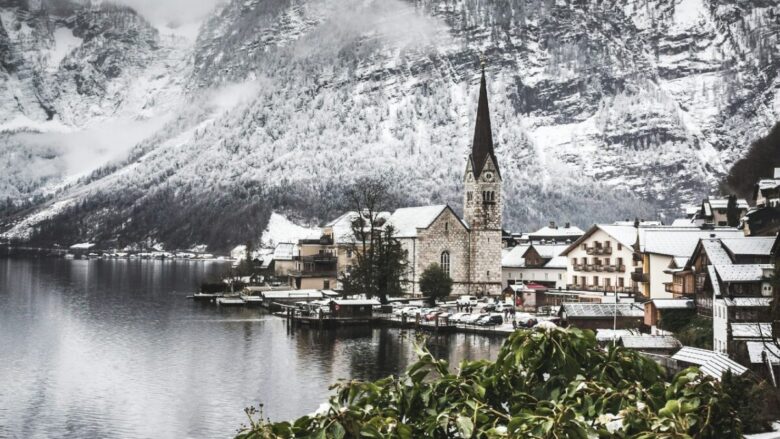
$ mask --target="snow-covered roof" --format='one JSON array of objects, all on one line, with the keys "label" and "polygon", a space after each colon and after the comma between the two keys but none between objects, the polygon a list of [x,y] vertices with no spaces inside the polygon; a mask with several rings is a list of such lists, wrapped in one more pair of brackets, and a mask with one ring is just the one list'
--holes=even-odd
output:
[{"label": "snow-covered roof", "polygon": [[690,255],[688,256],[677,256],[673,258],[673,262],[677,268],[684,268],[687,264],[688,261],[690,257]]},{"label": "snow-covered roof", "polygon": [[763,266],[760,264],[729,264],[727,265],[716,265],[715,268],[720,279],[724,282],[760,282],[763,278]]},{"label": "snow-covered roof", "polygon": [[773,366],[780,364],[780,340],[774,342],[770,340],[768,341],[750,341],[746,342],[749,357],[752,364],[764,364],[764,361],[762,357],[762,352],[767,352],[767,358]]},{"label": "snow-covered roof", "polygon": [[769,307],[771,299],[770,297],[734,297],[732,298],[724,298],[723,301],[726,306],[741,307],[745,308],[750,307],[755,307],[760,308],[765,307]]},{"label": "snow-covered roof", "polygon": [[713,289],[713,293],[716,297],[721,295],[720,287],[720,283],[719,283],[715,266],[709,264],[707,267],[709,279]]},{"label": "snow-covered roof", "polygon": [[672,222],[671,227],[697,227],[697,224],[695,222],[688,218],[680,218],[676,219]]},{"label": "snow-covered roof", "polygon": [[567,268],[568,258],[564,256],[555,256],[548,261],[544,266],[546,268],[563,268],[563,269]]},{"label": "snow-covered roof", "polygon": [[[357,211],[348,211],[337,218],[327,223],[322,227],[331,229],[333,234],[333,239],[335,243],[351,243],[355,241],[352,227],[354,221],[358,219],[359,215]],[[377,220],[382,219],[386,220],[390,218],[390,213],[385,211],[374,214]],[[369,215],[366,212],[363,217],[368,219]],[[367,221],[366,226],[366,231],[370,227]]]},{"label": "snow-covered roof", "polygon": [[278,243],[274,250],[273,257],[274,260],[293,260],[293,258],[297,252],[297,245],[292,243]]},{"label": "snow-covered roof", "polygon": [[733,338],[755,338],[759,339],[764,338],[771,338],[772,332],[771,323],[730,323]]},{"label": "snow-covered roof", "polygon": [[567,318],[575,317],[578,318],[597,318],[610,317],[616,315],[619,317],[644,317],[644,310],[639,304],[633,303],[603,304],[605,303],[565,303],[561,305],[562,312],[565,312]]},{"label": "snow-covered roof", "polygon": [[757,186],[758,186],[759,190],[767,190],[776,189],[780,188],[780,179],[763,179],[758,182]]},{"label": "snow-covered roof", "polygon": [[280,291],[266,291],[260,294],[266,299],[283,299],[306,298],[323,298],[323,293],[319,290],[282,290]]},{"label": "snow-covered roof", "polygon": [[680,347],[681,344],[675,337],[667,335],[632,335],[628,336],[621,336],[621,342],[624,347],[634,349],[674,349]]},{"label": "snow-covered roof", "polygon": [[502,267],[520,268],[525,266],[524,256],[526,251],[531,247],[527,244],[522,244],[514,247],[502,256]]},{"label": "snow-covered roof", "polygon": [[[704,201],[705,205],[708,204],[714,209],[726,209],[728,205],[728,198],[710,198]],[[748,209],[749,205],[745,199],[739,198],[737,201],[737,209]]]},{"label": "snow-covered roof", "polygon": [[614,339],[618,340],[625,336],[636,336],[641,334],[638,330],[630,329],[620,329],[616,330],[610,329],[596,329],[596,339],[601,342],[606,341],[610,341]]},{"label": "snow-covered roof", "polygon": [[741,236],[743,237],[731,238],[722,238],[721,241],[726,248],[732,253],[736,255],[769,256],[776,238],[774,237],[751,237]]},{"label": "snow-covered roof", "polygon": [[378,306],[382,304],[379,301],[375,299],[332,299],[332,302],[340,306]]},{"label": "snow-covered roof", "polygon": [[730,257],[723,247],[719,239],[702,239],[701,242],[703,248],[706,252],[708,258],[711,264],[716,265],[727,265],[733,263]]},{"label": "snow-covered roof", "polygon": [[430,226],[433,222],[448,206],[446,205],[435,205],[431,206],[425,206],[402,208],[396,210],[390,217],[388,221],[396,230],[395,236],[400,238],[417,237],[417,229],[424,229]]},{"label": "snow-covered roof", "polygon": [[585,232],[581,229],[575,226],[565,227],[560,227],[558,226],[554,227],[546,226],[532,233],[528,233],[531,239],[535,238],[550,237],[571,237],[573,240],[580,236],[584,235]]},{"label": "snow-covered roof", "polygon": [[694,303],[693,299],[655,299],[650,300],[657,309],[694,309]]},{"label": "snow-covered roof", "polygon": [[640,251],[648,253],[659,254],[673,256],[683,256],[690,257],[693,253],[700,239],[707,238],[745,237],[743,232],[734,228],[729,228],[710,230],[692,229],[688,227],[680,228],[665,227],[663,228],[639,228],[639,239]]},{"label": "snow-covered roof", "polygon": [[725,371],[729,370],[736,375],[741,375],[747,371],[747,368],[732,360],[727,356],[723,354],[709,350],[685,346],[676,353],[670,358],[683,362],[699,366],[701,372],[714,378],[719,380]]},{"label": "snow-covered roof", "polygon": [[633,225],[623,225],[601,224],[596,226],[625,246],[631,247],[637,242],[637,229]]},{"label": "snow-covered roof", "polygon": [[568,244],[560,245],[554,245],[532,244],[533,247],[542,258],[548,259],[553,258],[560,255],[564,251],[568,248]]}]

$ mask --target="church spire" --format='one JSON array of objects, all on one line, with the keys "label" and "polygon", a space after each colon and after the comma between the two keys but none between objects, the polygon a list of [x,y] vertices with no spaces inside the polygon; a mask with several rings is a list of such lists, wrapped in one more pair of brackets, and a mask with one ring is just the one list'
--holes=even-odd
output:
[{"label": "church spire", "polygon": [[482,71],[476,123],[471,156],[472,164],[475,177],[479,177],[489,157],[492,158],[497,168],[497,161],[494,153],[486,86],[485,73],[485,63],[483,59],[481,66]]}]

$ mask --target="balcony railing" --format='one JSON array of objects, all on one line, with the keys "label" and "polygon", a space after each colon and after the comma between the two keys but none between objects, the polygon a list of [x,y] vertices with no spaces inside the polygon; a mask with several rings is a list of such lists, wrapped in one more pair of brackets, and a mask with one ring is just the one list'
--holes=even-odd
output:
[{"label": "balcony railing", "polygon": [[645,283],[649,281],[649,276],[648,274],[643,272],[641,267],[636,269],[635,270],[635,271],[631,273],[631,277],[632,281]]},{"label": "balcony railing", "polygon": [[300,259],[302,262],[323,263],[335,263],[337,260],[337,256],[330,254],[315,254],[317,255],[301,256]]},{"label": "balcony railing", "polygon": [[337,277],[337,273],[335,269],[331,270],[294,270],[290,272],[290,276],[295,277],[329,277],[333,278]]},{"label": "balcony railing", "polygon": [[612,248],[611,246],[608,246],[604,247],[586,247],[586,253],[589,255],[608,255],[612,254]]}]

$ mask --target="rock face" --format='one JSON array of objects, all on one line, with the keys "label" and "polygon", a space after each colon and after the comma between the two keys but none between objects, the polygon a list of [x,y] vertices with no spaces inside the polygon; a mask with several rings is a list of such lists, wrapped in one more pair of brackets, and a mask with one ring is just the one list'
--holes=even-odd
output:
[{"label": "rock face", "polygon": [[[46,196],[23,215],[8,216],[6,236],[44,240],[93,238],[123,242],[160,241],[173,246],[199,242],[223,246],[256,238],[274,207],[310,220],[326,219],[342,208],[338,194],[356,176],[383,175],[407,204],[448,202],[460,210],[463,172],[475,118],[480,54],[486,58],[496,152],[504,181],[506,227],[528,229],[553,219],[580,224],[638,216],[670,218],[680,203],[695,201],[716,190],[717,181],[753,140],[768,131],[780,111],[777,83],[780,0],[412,0],[406,1],[236,0],[227,2],[205,22],[186,63],[162,64],[163,52],[179,53],[139,16],[121,7],[106,12],[79,6],[43,21],[23,6],[3,7],[0,34],[0,69],[8,79],[0,87],[0,121],[14,120],[20,113],[33,120],[58,120],[76,127],[114,112],[152,117],[172,108],[175,116],[135,148],[129,157]],[[25,42],[51,39],[59,26],[65,26],[80,43],[49,74],[40,64],[46,44]],[[43,219],[64,217],[81,226],[61,227]],[[155,91],[146,101],[138,90]]]}]

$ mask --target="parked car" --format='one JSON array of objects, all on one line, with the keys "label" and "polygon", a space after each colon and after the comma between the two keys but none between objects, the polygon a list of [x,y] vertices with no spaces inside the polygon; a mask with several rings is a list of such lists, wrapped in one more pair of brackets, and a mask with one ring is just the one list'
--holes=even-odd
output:
[{"label": "parked car", "polygon": [[461,323],[468,324],[474,324],[476,320],[484,316],[484,314],[480,314],[474,313],[476,314],[467,314],[463,317],[461,319]]},{"label": "parked car", "polygon": [[493,303],[488,303],[482,307],[482,312],[493,312],[497,310],[497,305]]},{"label": "parked car", "polygon": [[503,317],[499,314],[490,314],[480,317],[475,323],[482,326],[493,326],[503,324]]},{"label": "parked car", "polygon": [[407,307],[401,309],[401,315],[409,317],[413,317],[417,315],[421,312],[420,308],[411,306]]},{"label": "parked car", "polygon": [[466,313],[461,313],[463,312],[459,313],[456,313],[450,316],[449,320],[453,323],[462,323],[464,317],[468,316],[470,314]]},{"label": "parked car", "polygon": [[512,311],[514,310],[514,306],[512,304],[506,303],[500,303],[496,305],[496,312]]},{"label": "parked car", "polygon": [[461,296],[456,300],[456,304],[459,305],[464,306],[468,305],[475,306],[477,303],[477,298],[474,296],[463,295],[465,296]]}]

